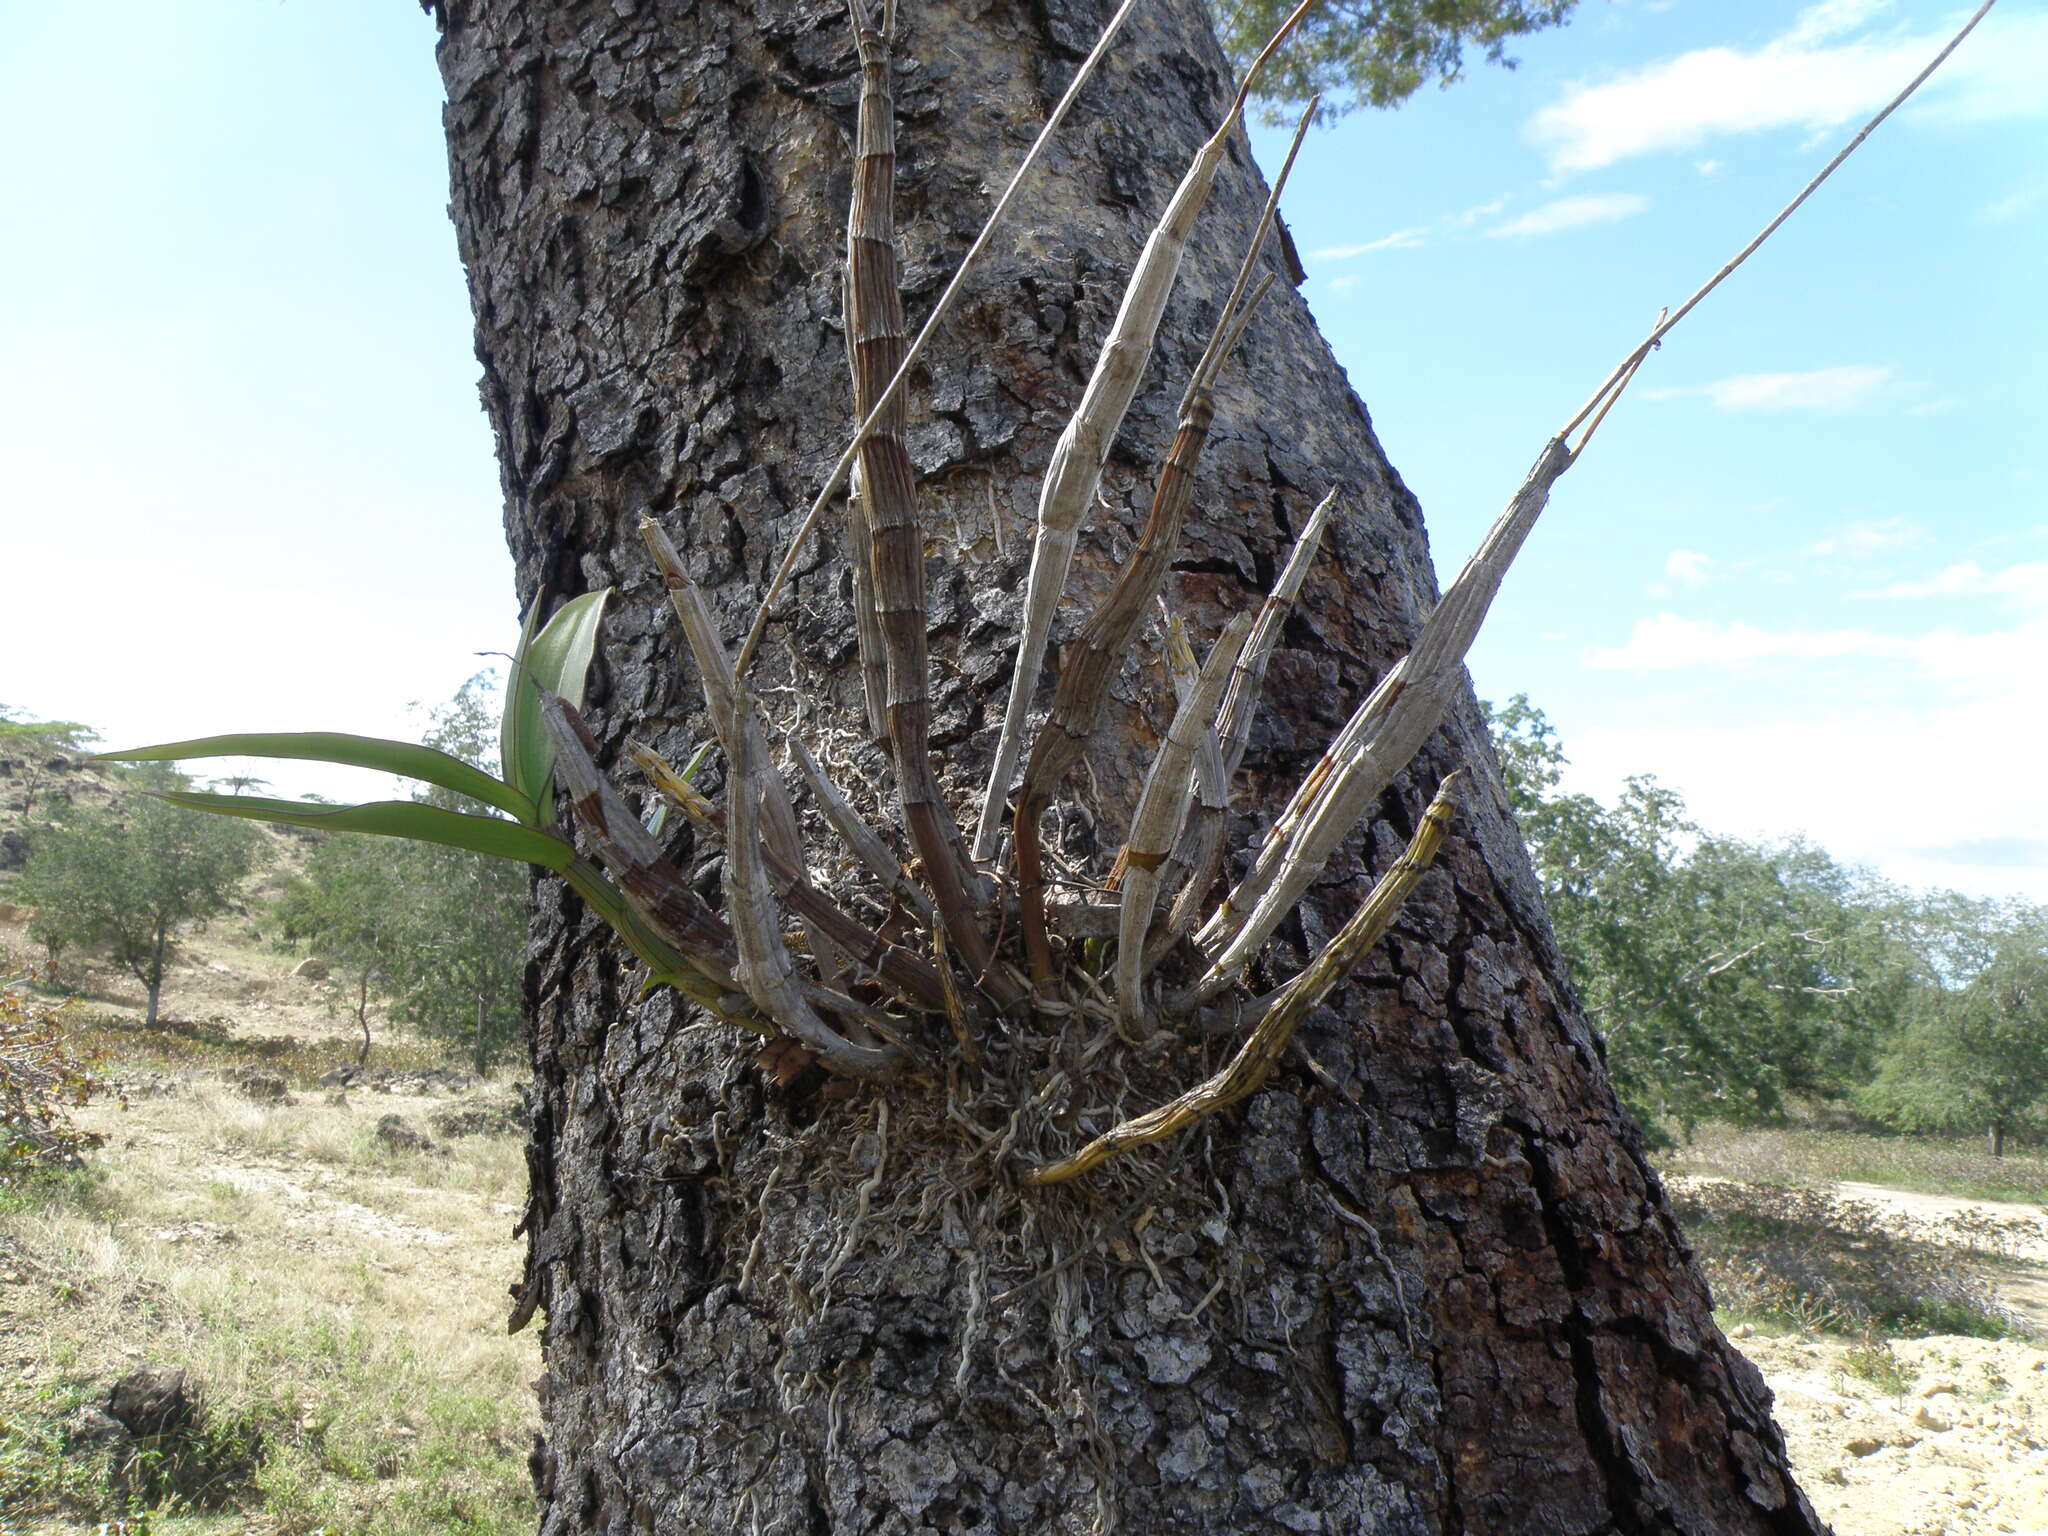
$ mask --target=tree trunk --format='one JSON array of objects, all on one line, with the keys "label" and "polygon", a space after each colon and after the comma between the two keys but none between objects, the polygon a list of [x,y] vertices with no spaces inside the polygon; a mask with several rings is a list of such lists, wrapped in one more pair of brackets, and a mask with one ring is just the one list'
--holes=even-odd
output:
[{"label": "tree trunk", "polygon": [[369,973],[366,969],[359,976],[359,991],[356,1015],[361,1037],[357,1064],[359,1068],[365,1067],[372,1043],[371,1032],[367,1017],[367,998]]},{"label": "tree trunk", "polygon": [[[1707,1294],[1575,1006],[1469,697],[1275,946],[1282,976],[1342,922],[1451,766],[1475,769],[1455,839],[1376,956],[1248,1104],[1076,1186],[1021,1190],[1010,1151],[1020,1138],[1067,1152],[1086,1139],[1073,1114],[1051,1124],[1027,1102],[1079,1048],[1043,1019],[982,1043],[985,1070],[870,1089],[808,1073],[781,1087],[737,1031],[701,1024],[668,992],[640,1000],[620,952],[556,881],[539,884],[530,970],[535,1088],[529,1266],[513,1321],[545,1309],[544,1443],[533,1458],[546,1532],[1184,1532],[1810,1532],[1821,1529],[1790,1478],[1763,1381],[1714,1329]],[[735,636],[850,426],[838,293],[857,74],[844,9],[822,1],[446,0],[441,7],[454,202],[524,601],[617,586],[589,710],[609,754],[634,734],[678,761],[711,732],[633,524],[659,515]],[[1228,98],[1229,80],[1200,0],[1144,6],[915,386],[910,444],[923,477],[934,658],[933,742],[943,783],[966,821],[1000,720],[1038,481],[1145,231]],[[1273,668],[1273,715],[1255,739],[1241,802],[1269,815],[1352,705],[1400,655],[1435,595],[1420,515],[1290,284],[1225,375],[1171,596],[1205,639],[1266,591],[1290,537],[1333,482],[1345,502]],[[1097,0],[938,0],[900,7],[900,215],[915,324],[1107,12]],[[1084,539],[1076,585],[1092,601],[1131,546],[1180,394],[1263,194],[1241,145],[1224,173],[1103,490],[1112,512]],[[864,743],[850,582],[836,525],[808,553],[757,668],[768,706],[887,795],[885,765]],[[1150,666],[1126,676],[1088,762],[1106,823],[1127,815],[1168,707]],[[1227,1040],[1098,1061],[1073,1111],[1140,1110],[1213,1068]],[[1070,815],[1064,846],[1087,852],[1092,827]]]},{"label": "tree trunk", "polygon": [[476,1000],[473,1040],[473,1069],[479,1077],[487,1077],[489,1073],[489,1056],[488,1025],[491,997],[487,991],[479,990]]},{"label": "tree trunk", "polygon": [[146,991],[145,1027],[154,1027],[159,1019],[161,993],[165,969],[167,945],[167,925],[159,920],[154,932],[151,957],[143,979]]},{"label": "tree trunk", "polygon": [[1994,1121],[1990,1126],[1987,1133],[1987,1143],[1989,1154],[1994,1159],[2002,1159],[2005,1139],[2005,1128],[2002,1122]]}]

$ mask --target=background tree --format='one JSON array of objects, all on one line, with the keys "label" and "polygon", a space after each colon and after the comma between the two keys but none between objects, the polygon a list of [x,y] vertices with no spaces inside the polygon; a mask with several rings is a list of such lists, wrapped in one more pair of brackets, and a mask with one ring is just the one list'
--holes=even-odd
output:
[{"label": "background tree", "polygon": [[373,1042],[370,1018],[372,988],[382,997],[389,992],[419,925],[409,877],[410,846],[380,838],[328,837],[312,851],[301,874],[292,878],[273,911],[284,939],[310,944],[355,990],[354,1012],[359,1035],[357,1065],[366,1065]]},{"label": "background tree", "polygon": [[[518,1037],[523,1016],[521,985],[528,877],[514,864],[459,850],[388,838],[340,836],[321,842],[280,902],[278,913],[285,936],[310,943],[354,981],[362,1062],[369,1052],[371,992],[386,1000],[392,1017],[427,1036],[462,1048],[474,1071],[485,1074]],[[492,773],[497,769],[495,678],[482,673],[465,683],[451,702],[435,711],[424,743]],[[428,785],[414,797],[449,809],[494,814],[488,806]]]},{"label": "background tree", "polygon": [[8,769],[21,789],[20,811],[24,820],[33,820],[52,783],[73,757],[99,738],[97,732],[77,722],[28,720],[17,710],[0,705],[0,766]]},{"label": "background tree", "polygon": [[[1714,1331],[1707,1295],[1561,982],[1561,966],[1467,698],[1383,800],[1381,828],[1344,852],[1268,958],[1282,976],[1323,943],[1419,820],[1429,785],[1461,762],[1477,776],[1454,838],[1358,981],[1310,1019],[1262,1092],[1101,1190],[1023,1193],[1003,1174],[1009,1124],[1052,1079],[960,1064],[876,1093],[745,1056],[667,991],[639,1000],[635,973],[559,881],[539,885],[532,967],[536,1088],[529,1264],[512,1320],[546,1315],[546,1445],[535,1458],[545,1530],[1047,1530],[1115,1522],[1140,1531],[1812,1531],[1758,1380]],[[637,736],[675,761],[711,737],[635,528],[643,511],[662,519],[729,634],[739,633],[841,443],[848,402],[838,291],[857,69],[841,6],[810,0],[747,9],[564,2],[541,24],[511,0],[441,3],[453,192],[523,598],[618,589],[587,706],[605,767]],[[1201,0],[1141,6],[1040,182],[1028,225],[972,277],[915,393],[931,628],[944,639],[931,726],[948,811],[972,802],[987,775],[1039,479],[1141,241],[1233,87]],[[1436,597],[1419,517],[1277,261],[1280,285],[1224,379],[1170,600],[1202,635],[1252,604],[1327,487],[1345,490],[1275,668],[1277,710],[1246,758],[1245,804],[1267,817],[1331,735],[1332,717],[1390,670]],[[931,295],[1105,13],[1079,0],[1024,6],[902,5],[901,187],[913,308]],[[1129,551],[1182,390],[1262,201],[1242,142],[1234,143],[1076,561],[1079,596],[1098,598]],[[853,577],[837,539],[808,545],[753,676],[782,722],[829,722],[851,778],[887,772],[864,738]],[[1072,1016],[1020,1012],[1004,1033],[1071,1091],[1076,1128],[1098,1126],[1132,1095]],[[1158,697],[1134,681],[1086,757],[1106,823],[1132,805],[1161,722]],[[1171,1038],[1157,1059],[1185,1083],[1220,1042]],[[716,891],[715,848],[676,834],[664,850]],[[1061,833],[1078,858],[1096,831],[1078,816]]]},{"label": "background tree", "polygon": [[155,765],[124,776],[125,795],[111,808],[77,807],[41,831],[21,879],[21,897],[36,910],[30,933],[48,945],[105,948],[110,961],[133,976],[146,990],[146,1022],[157,1022],[164,976],[180,932],[228,908],[236,900],[242,880],[256,864],[263,840],[255,828],[185,811],[152,797],[147,791],[185,788],[188,780],[170,767]]},{"label": "background tree", "polygon": [[1671,1120],[1687,1133],[1703,1119],[1753,1120],[1779,1113],[1789,1097],[1839,1098],[1868,1074],[1879,1042],[1894,1030],[1920,977],[1902,899],[1805,842],[1759,845],[1705,833],[1687,818],[1681,798],[1649,777],[1631,777],[1613,807],[1558,788],[1566,758],[1548,720],[1519,695],[1492,715],[1507,790],[1530,847],[1561,948],[1590,1019],[1603,1031],[1615,1084],[1647,1129]]},{"label": "background tree", "polygon": [[2044,1099],[2048,1099],[2048,913],[1950,899],[1942,916],[1967,924],[1970,937],[1945,945],[1937,964],[1955,961],[1958,949],[1989,951],[1970,973],[1947,972],[1938,985],[1928,987],[1858,1101],[1862,1107],[1904,1130],[1982,1131],[1992,1157],[2002,1156],[2007,1135],[2023,1130],[2038,1130]]}]

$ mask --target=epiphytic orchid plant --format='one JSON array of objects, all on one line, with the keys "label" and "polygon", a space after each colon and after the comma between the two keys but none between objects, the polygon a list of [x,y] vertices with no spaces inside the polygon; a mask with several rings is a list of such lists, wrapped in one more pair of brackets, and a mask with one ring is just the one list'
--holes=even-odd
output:
[{"label": "epiphytic orchid plant", "polygon": [[[1342,490],[1334,487],[1309,520],[1261,608],[1231,620],[1200,661],[1177,619],[1165,624],[1165,663],[1178,701],[1112,865],[1085,873],[1081,899],[1049,896],[1041,823],[1068,783],[1160,601],[1215,408],[1212,390],[1271,281],[1257,267],[1303,133],[1298,129],[1207,346],[1189,378],[1138,545],[1065,652],[1051,709],[1034,733],[1029,711],[1075,551],[1110,451],[1154,348],[1168,297],[1260,70],[1316,1],[1304,0],[1248,71],[1228,114],[1197,153],[1143,249],[1079,407],[1054,448],[1041,495],[1020,640],[1004,721],[970,842],[931,770],[924,543],[903,387],[1039,156],[1137,3],[1123,3],[1071,83],[914,342],[904,320],[895,240],[891,9],[848,0],[861,76],[844,301],[853,405],[860,424],[776,572],[735,660],[681,556],[654,518],[639,525],[703,684],[707,714],[727,765],[722,806],[639,742],[626,754],[656,792],[724,851],[722,904],[704,899],[602,770],[579,705],[607,593],[582,595],[521,635],[504,716],[502,779],[422,746],[327,733],[222,736],[106,755],[127,760],[242,755],[327,761],[406,775],[482,803],[500,816],[396,800],[341,807],[188,792],[168,797],[219,814],[423,840],[534,864],[560,875],[644,963],[649,986],[672,986],[708,1012],[852,1078],[883,1079],[951,1051],[968,1064],[998,1018],[1088,1019],[1129,1039],[1249,1016],[1252,1025],[1222,1069],[1180,1095],[1022,1173],[1027,1184],[1063,1182],[1130,1148],[1173,1135],[1259,1087],[1300,1023],[1371,951],[1443,842],[1458,775],[1441,784],[1408,845],[1351,918],[1297,976],[1269,994],[1221,1011],[1279,926],[1442,720],[1493,595],[1549,498],[1654,347],[1780,225],[1973,29],[1991,3],[1764,230],[1641,341],[1540,452],[1526,479],[1426,622],[1411,652],[1365,697],[1308,772],[1219,901],[1233,784],[1262,695],[1267,666]],[[843,486],[866,728],[894,770],[894,826],[866,820],[802,741],[772,728],[747,682],[772,604]],[[795,799],[775,763],[779,745],[835,850],[807,849]],[[555,824],[555,791],[569,802],[574,829]]]}]

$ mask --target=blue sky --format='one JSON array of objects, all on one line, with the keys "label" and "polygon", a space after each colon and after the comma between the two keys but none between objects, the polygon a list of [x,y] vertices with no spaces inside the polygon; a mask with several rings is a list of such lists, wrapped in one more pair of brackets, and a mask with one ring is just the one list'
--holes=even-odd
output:
[{"label": "blue sky", "polygon": [[[0,61],[0,130],[14,147],[0,264],[10,303],[0,381],[0,502],[10,619],[0,701],[137,741],[256,726],[415,733],[407,703],[445,698],[515,627],[488,430],[477,407],[468,309],[449,225],[430,24],[401,0],[215,0],[52,7],[1,3],[11,42]],[[2047,898],[2048,508],[2040,274],[2048,265],[2048,6],[2005,0],[1975,39],[1775,240],[1675,334],[1557,492],[1473,659],[1482,694],[1528,693],[1561,727],[1579,787],[1607,794],[1630,772],[1655,772],[1718,831],[1813,838],[1898,880]],[[1835,0],[1819,5],[1584,0],[1577,23],[1517,46],[1521,62],[1310,138],[1285,211],[1310,270],[1309,298],[1429,519],[1439,569],[1454,570],[1543,442],[1644,330],[1738,247],[1916,68],[1964,13],[1920,0]],[[350,792],[277,766],[280,785]]]}]

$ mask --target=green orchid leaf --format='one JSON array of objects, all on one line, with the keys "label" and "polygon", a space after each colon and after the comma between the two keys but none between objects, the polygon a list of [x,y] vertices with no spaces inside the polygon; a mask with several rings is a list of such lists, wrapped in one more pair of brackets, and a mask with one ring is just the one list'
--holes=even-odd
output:
[{"label": "green orchid leaf", "polygon": [[572,848],[559,837],[496,817],[452,811],[411,801],[383,801],[332,807],[303,802],[185,791],[159,792],[158,798],[199,811],[331,831],[353,831],[426,842],[537,865],[560,873],[567,870],[575,858]]},{"label": "green orchid leaf", "polygon": [[451,755],[419,745],[340,733],[305,732],[232,734],[97,754],[96,759],[131,761],[176,761],[217,756],[242,756],[314,761],[372,769],[415,779],[490,804],[529,826],[537,819],[534,802],[505,783]]},{"label": "green orchid leaf", "polygon": [[526,722],[521,717],[519,706],[525,691],[516,685],[522,675],[546,597],[544,588],[523,617],[519,637],[513,653],[511,678],[505,691],[501,722],[501,741],[500,764],[509,781],[515,777],[512,765],[520,761],[520,731]]},{"label": "green orchid leaf", "polygon": [[578,597],[566,604],[530,639],[523,635],[519,653],[515,658],[503,730],[503,760],[506,777],[513,789],[535,803],[541,826],[553,822],[551,779],[555,750],[542,722],[540,688],[556,694],[580,707],[610,587]]}]

